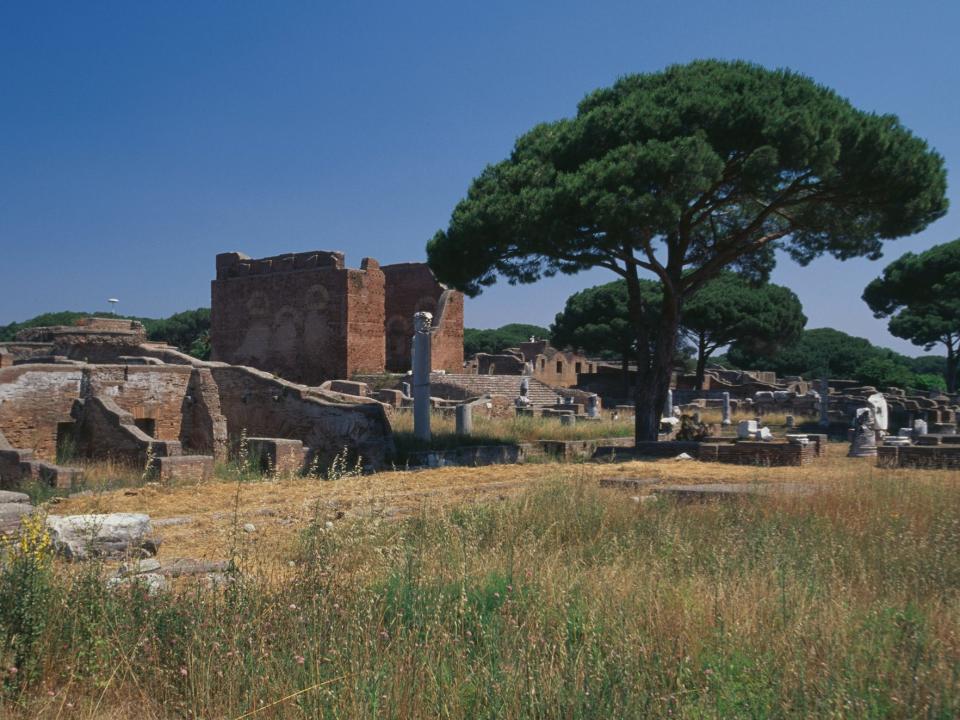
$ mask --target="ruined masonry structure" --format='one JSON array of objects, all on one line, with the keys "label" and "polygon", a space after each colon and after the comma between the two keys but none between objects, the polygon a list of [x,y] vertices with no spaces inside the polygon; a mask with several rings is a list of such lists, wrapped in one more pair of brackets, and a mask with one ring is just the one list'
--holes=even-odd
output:
[{"label": "ruined masonry structure", "polygon": [[7,361],[0,369],[0,487],[12,487],[35,478],[59,487],[70,487],[78,470],[53,464],[59,456],[114,459],[141,468],[152,458],[159,466],[160,476],[208,475],[214,457],[225,457],[243,434],[279,467],[303,466],[315,462],[325,468],[345,446],[371,467],[380,467],[393,450],[390,426],[382,404],[363,398],[348,399],[320,388],[298,385],[250,367],[198,360],[162,344],[147,342],[140,324],[129,320],[93,318],[71,326],[29,329],[12,342],[0,344],[0,352]]},{"label": "ruined masonry structure", "polygon": [[463,295],[438,283],[425,263],[409,263],[381,266],[374,259],[364,258],[359,269],[345,268],[342,252],[315,251],[257,259],[236,252],[217,255],[216,278],[212,283],[211,343],[214,360],[254,367],[298,383],[317,385],[326,380],[351,377],[357,373],[405,372],[409,370],[413,314],[428,311],[435,317],[432,333],[432,367],[437,370],[460,371],[463,365]]}]

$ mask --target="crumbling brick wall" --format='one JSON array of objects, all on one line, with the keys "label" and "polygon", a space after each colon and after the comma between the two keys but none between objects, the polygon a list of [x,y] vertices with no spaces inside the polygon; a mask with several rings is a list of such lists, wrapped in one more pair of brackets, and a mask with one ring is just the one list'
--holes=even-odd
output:
[{"label": "crumbling brick wall", "polygon": [[226,253],[217,256],[217,277],[212,283],[211,342],[213,359],[258,368],[296,382],[315,385],[327,379],[346,378],[358,372],[382,372],[384,365],[383,311],[384,275],[375,261],[366,259],[359,270],[345,268],[343,253],[315,251],[254,260],[240,253]]},{"label": "crumbling brick wall", "polygon": [[72,423],[70,412],[74,401],[81,396],[84,374],[82,368],[77,366],[43,365],[20,365],[0,369],[0,429],[12,447],[34,450],[38,456],[53,460],[56,456],[58,425],[62,423]]},{"label": "crumbling brick wall", "polygon": [[416,311],[433,313],[432,368],[460,372],[463,366],[463,295],[440,285],[424,263],[406,263],[380,267],[374,259],[364,259],[359,270],[345,268],[343,253],[315,251],[253,260],[239,252],[217,255],[217,277],[212,284],[211,341],[213,359],[257,368],[300,384],[317,385],[326,380],[349,378],[358,373],[404,372],[410,369],[412,317]]},{"label": "crumbling brick wall", "polygon": [[429,267],[423,263],[400,263],[382,267],[385,278],[385,301],[386,369],[395,372],[405,372],[411,368],[411,353],[413,329],[412,316],[417,312],[430,312],[433,316],[431,348],[432,369],[456,373],[463,372],[463,297],[461,293],[448,289],[437,281]]},{"label": "crumbling brick wall", "polygon": [[227,421],[229,435],[236,441],[243,432],[249,437],[274,437],[300,440],[312,450],[312,455],[321,467],[326,467],[336,454],[347,448],[364,459],[365,464],[380,466],[393,451],[391,430],[383,405],[373,400],[364,401],[357,398],[350,402],[337,402],[317,391],[291,383],[254,369],[236,366],[212,366],[211,372],[218,388],[222,412]]},{"label": "crumbling brick wall", "polygon": [[230,433],[235,439],[246,430],[246,435],[298,439],[313,450],[322,465],[346,447],[374,466],[382,465],[392,450],[391,430],[383,406],[375,401],[347,400],[285,381],[255,369],[196,361],[196,365],[125,366],[119,365],[26,365],[0,369],[0,430],[12,447],[33,451],[42,459],[53,460],[56,456],[58,435],[68,431],[79,455],[98,457],[115,456],[141,460],[148,442],[181,447],[190,452],[223,454]]}]

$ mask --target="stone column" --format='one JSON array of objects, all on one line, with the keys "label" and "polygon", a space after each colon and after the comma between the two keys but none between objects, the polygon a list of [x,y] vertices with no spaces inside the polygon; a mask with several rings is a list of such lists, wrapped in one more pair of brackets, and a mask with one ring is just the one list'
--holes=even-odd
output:
[{"label": "stone column", "polygon": [[664,413],[664,417],[673,417],[673,390],[668,388]]},{"label": "stone column", "polygon": [[599,404],[599,397],[595,394],[588,397],[586,407],[586,413],[588,417],[593,418],[600,417]]},{"label": "stone column", "polygon": [[820,416],[819,425],[822,427],[826,427],[830,425],[829,416],[829,386],[827,378],[823,378],[820,382]]},{"label": "stone column", "polygon": [[456,429],[456,434],[468,436],[472,434],[472,405],[468,404],[462,404],[455,407]]},{"label": "stone column", "polygon": [[722,415],[722,425],[727,426],[731,425],[731,415],[730,394],[727,390],[722,393],[723,404]]},{"label": "stone column", "polygon": [[430,416],[431,330],[432,314],[425,312],[416,312],[414,316],[414,330],[412,356],[413,376],[414,432],[416,438],[428,441],[431,439]]}]

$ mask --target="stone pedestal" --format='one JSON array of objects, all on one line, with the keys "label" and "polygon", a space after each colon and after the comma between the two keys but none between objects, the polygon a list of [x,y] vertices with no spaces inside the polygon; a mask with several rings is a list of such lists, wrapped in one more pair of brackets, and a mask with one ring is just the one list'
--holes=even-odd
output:
[{"label": "stone pedestal", "polygon": [[456,430],[456,434],[468,436],[472,434],[472,406],[468,404],[460,405],[455,408]]},{"label": "stone pedestal", "polygon": [[848,457],[875,457],[877,454],[876,433],[871,427],[865,431],[854,431]]}]

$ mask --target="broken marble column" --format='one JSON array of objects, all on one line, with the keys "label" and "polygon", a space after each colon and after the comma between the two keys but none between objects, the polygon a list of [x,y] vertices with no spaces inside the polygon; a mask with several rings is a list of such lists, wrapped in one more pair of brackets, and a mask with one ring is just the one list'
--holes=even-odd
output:
[{"label": "broken marble column", "polygon": [[586,405],[586,415],[591,418],[596,418],[600,417],[599,402],[599,397],[595,394],[593,394],[588,397]]},{"label": "broken marble column", "polygon": [[874,418],[873,408],[858,408],[852,432],[850,449],[848,453],[848,457],[875,457],[877,453],[876,436],[877,435]]},{"label": "broken marble column", "polygon": [[819,423],[821,427],[826,427],[830,424],[829,417],[829,387],[828,380],[825,378],[820,381],[820,418]]},{"label": "broken marble column", "polygon": [[414,434],[416,438],[427,441],[431,440],[430,417],[431,330],[432,314],[427,312],[416,312],[414,316],[414,330],[412,360],[413,374]]},{"label": "broken marble column", "polygon": [[722,393],[723,404],[722,417],[722,425],[727,426],[731,425],[731,411],[730,394],[727,390]]},{"label": "broken marble column", "polygon": [[529,407],[531,405],[531,401],[528,396],[529,388],[529,378],[523,377],[520,384],[519,395],[514,401],[516,408],[521,409]]},{"label": "broken marble column", "polygon": [[666,417],[673,417],[673,390],[668,388],[666,399],[666,403],[663,415]]},{"label": "broken marble column", "polygon": [[468,436],[472,434],[472,405],[468,404],[465,404],[456,406],[455,411],[456,426],[455,429],[457,435],[463,435]]},{"label": "broken marble column", "polygon": [[928,433],[928,425],[926,421],[921,419],[916,419],[913,424],[913,437],[915,438],[921,435],[924,435]]}]

